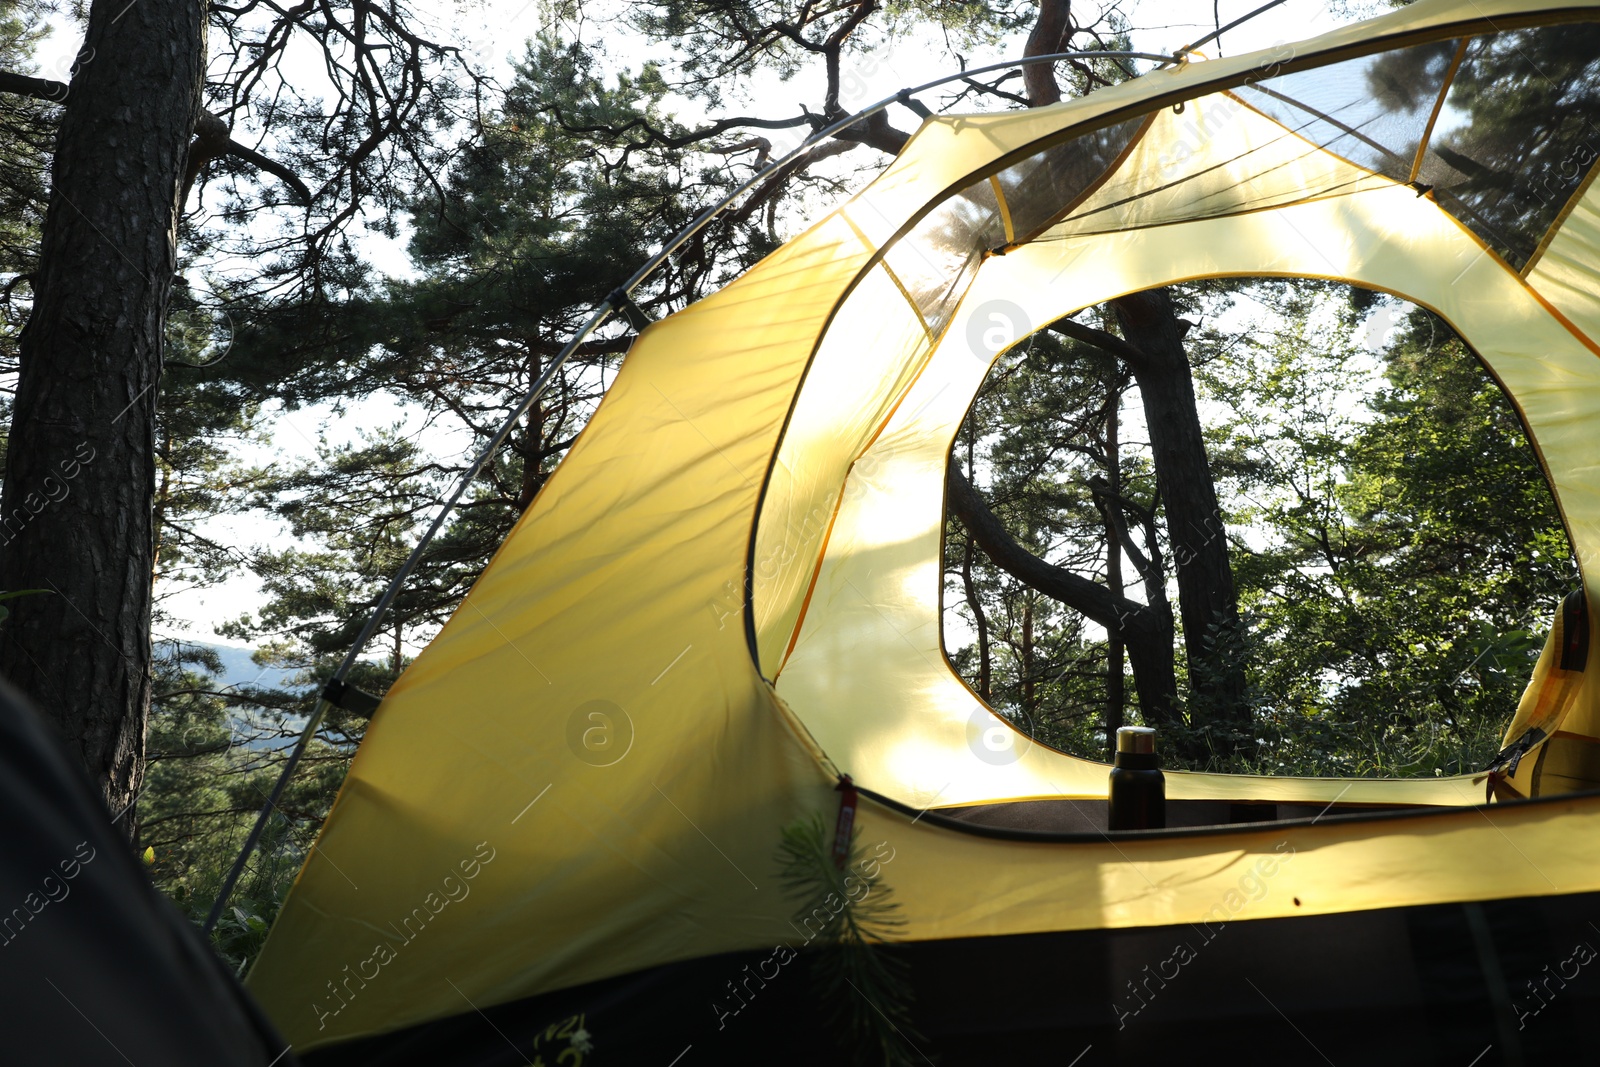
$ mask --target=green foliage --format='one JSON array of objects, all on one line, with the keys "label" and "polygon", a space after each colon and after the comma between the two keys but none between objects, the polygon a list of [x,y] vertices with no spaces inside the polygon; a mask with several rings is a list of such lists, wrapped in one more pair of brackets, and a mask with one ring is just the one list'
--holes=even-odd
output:
[{"label": "green foliage", "polygon": [[[835,4],[819,5],[781,0],[760,0],[738,4],[711,4],[687,0],[651,0],[630,11],[631,25],[648,39],[671,44],[677,54],[675,87],[717,105],[736,92],[742,80],[768,70],[788,81],[830,51],[847,62],[865,52],[882,48],[918,29],[934,27],[950,34],[950,41],[966,46],[996,41],[1002,33],[1018,29],[1033,17],[1031,11],[1003,5],[942,0],[894,0],[886,5]],[[868,18],[881,10],[887,17]]]},{"label": "green foliage", "polygon": [[[158,645],[145,786],[139,802],[139,845],[154,853],[149,869],[155,884],[197,923],[205,917],[301,729],[315,689],[219,688],[215,674],[222,669],[216,653],[205,647],[169,643]],[[255,956],[337,792],[365,722],[337,709],[310,744],[299,772],[277,802],[260,844],[213,935],[213,945],[241,973]],[[381,691],[385,681],[382,670],[370,664],[357,684]],[[319,672],[306,672],[308,682]]]},{"label": "green foliage", "polygon": [[[1215,688],[1226,670],[1233,665],[1243,664],[1248,673],[1264,650],[1243,618],[1235,617],[1225,621],[1214,621],[1207,624],[1204,638],[1209,655],[1188,661],[1189,715],[1185,720],[1166,728],[1162,743],[1177,762],[1209,769],[1228,769],[1238,766],[1238,753],[1246,751],[1255,743],[1254,732],[1209,715],[1198,694]],[[1269,770],[1264,773],[1283,773]]]},{"label": "green foliage", "polygon": [[[218,538],[209,522],[249,511],[251,493],[259,488],[260,474],[238,460],[239,449],[264,444],[266,437],[262,407],[238,396],[233,390],[202,377],[204,373],[176,366],[163,377],[155,443],[156,484],[153,505],[156,539],[155,622],[173,622],[164,603],[175,592],[215,586],[235,574],[248,557],[243,546]],[[202,356],[209,346],[197,341],[195,333],[209,331],[209,325],[195,326],[205,313],[182,308],[171,317],[169,334],[181,351],[186,341]]]},{"label": "green foliage", "polygon": [[[396,427],[365,432],[359,445],[330,445],[324,438],[312,459],[256,473],[256,504],[283,520],[297,542],[286,547],[259,549],[251,561],[269,600],[254,617],[244,617],[224,628],[227,635],[253,641],[268,633],[301,643],[301,667],[316,655],[340,653],[352,643],[371,608],[411,550],[425,523],[433,517],[444,481],[414,441],[402,437]],[[409,627],[437,624],[483,562],[481,546],[461,551],[461,527],[472,528],[487,519],[483,508],[469,509],[444,538],[436,542],[420,583],[410,586],[388,621],[397,641]],[[509,524],[503,508],[497,510],[498,528]]]},{"label": "green foliage", "polygon": [[25,596],[54,593],[54,590],[42,589],[29,589],[4,592],[0,592],[0,623],[9,617],[10,608],[2,602]]},{"label": "green foliage", "polygon": [[[1280,337],[1269,368],[1244,356],[1217,366],[1209,381],[1219,396],[1232,396],[1236,418],[1219,432],[1233,451],[1267,458],[1256,471],[1238,468],[1232,482],[1241,505],[1229,521],[1277,533],[1258,550],[1238,553],[1241,600],[1257,644],[1253,679],[1263,744],[1256,765],[1279,773],[1442,774],[1477,769],[1493,754],[1525,684],[1555,605],[1578,581],[1559,515],[1515,411],[1469,350],[1440,321],[1420,309],[1409,312],[1380,362],[1325,339],[1357,324],[1348,320],[1317,336],[1317,308]],[[1357,406],[1334,386],[1363,375],[1382,375]],[[1264,399],[1280,414],[1263,418]]]},{"label": "green foliage", "polygon": [[784,891],[797,902],[794,923],[812,933],[819,948],[808,956],[817,996],[841,1045],[851,1050],[858,1062],[895,1067],[924,1062],[914,1043],[919,1036],[910,1021],[911,992],[905,962],[886,947],[903,921],[876,864],[866,858],[856,830],[852,835],[847,865],[842,869],[834,863],[831,822],[818,812],[784,827],[777,855]]},{"label": "green foliage", "polygon": [[[1600,26],[1580,23],[1521,31],[1511,31],[1475,38],[1452,83],[1448,106],[1457,120],[1432,138],[1420,179],[1434,187],[1434,197],[1518,268],[1524,264],[1596,158],[1600,145],[1592,118],[1600,104],[1600,84],[1592,73],[1596,54],[1600,54]],[[1378,75],[1406,52],[1391,52],[1374,66]]]}]

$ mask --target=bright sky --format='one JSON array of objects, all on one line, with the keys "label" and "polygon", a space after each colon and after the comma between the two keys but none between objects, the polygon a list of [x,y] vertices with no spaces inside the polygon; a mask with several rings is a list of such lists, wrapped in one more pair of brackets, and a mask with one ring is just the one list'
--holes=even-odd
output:
[{"label": "bright sky", "polygon": [[[460,0],[441,4],[415,5],[440,39],[450,39],[509,80],[511,59],[522,54],[524,42],[549,23],[549,0]],[[896,91],[957,70],[961,64],[939,33],[923,32],[853,61],[846,68],[841,104],[858,109]],[[1289,0],[1201,49],[1210,56],[1238,54],[1310,37],[1339,25],[1388,10],[1381,0]],[[421,421],[385,399],[353,406],[337,419],[330,410],[310,408],[276,418],[273,446],[249,456],[258,463],[276,456],[287,463],[312,455],[319,437],[336,444],[353,440],[359,428],[401,423],[417,431]],[[222,585],[200,590],[165,590],[164,607],[184,623],[159,635],[226,644],[212,628],[257,607],[263,600],[255,578],[242,575]],[[1189,0],[1128,0],[1117,5],[1132,28],[1132,47],[1137,51],[1168,53],[1214,29],[1212,5]],[[804,71],[787,85],[772,75],[754,80],[727,107],[765,116],[797,114],[802,102],[814,110],[822,96],[820,67]],[[617,67],[636,67],[648,55],[614,27],[592,18],[561,23],[562,37],[578,36]],[[35,56],[42,76],[65,79],[81,40],[77,27],[61,23]],[[289,535],[270,520],[228,520],[212,523],[206,533],[231,544],[285,544]],[[393,274],[408,271],[402,244],[372,239],[363,244],[374,262]],[[971,67],[1021,55],[1021,35],[1000,45],[963,56]],[[1263,0],[1219,0],[1217,13],[1224,24],[1258,7]],[[442,452],[465,447],[465,438],[428,437],[429,446]],[[686,100],[679,117],[693,122],[702,112]],[[890,117],[901,128],[909,128],[909,114],[897,108]],[[588,5],[590,13],[615,8],[603,3]],[[932,93],[923,100],[936,107],[939,97]]]}]

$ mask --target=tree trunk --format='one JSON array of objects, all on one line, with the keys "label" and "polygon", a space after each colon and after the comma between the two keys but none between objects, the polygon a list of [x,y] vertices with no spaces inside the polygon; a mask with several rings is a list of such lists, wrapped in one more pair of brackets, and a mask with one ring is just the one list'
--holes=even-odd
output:
[{"label": "tree trunk", "polygon": [[[1124,724],[1125,687],[1124,682],[1124,647],[1120,635],[1107,630],[1107,690],[1105,715],[1107,754],[1108,760],[1115,760],[1117,730]],[[1113,367],[1108,376],[1108,411],[1105,432],[1105,449],[1107,461],[1107,481],[1112,497],[1107,507],[1118,507],[1116,500],[1121,494],[1120,465],[1119,412],[1122,393],[1119,387],[1117,370]],[[1118,525],[1107,512],[1105,527],[1107,542],[1107,587],[1117,598],[1124,595],[1122,576],[1122,546]]]},{"label": "tree trunk", "polygon": [[[973,614],[978,641],[978,693],[986,701],[991,700],[992,678],[992,661],[988,621],[973,575],[973,555],[977,544],[970,535],[965,540],[962,571],[964,590],[968,605]],[[966,442],[966,470],[969,478],[974,468],[975,435],[969,435]]]},{"label": "tree trunk", "polygon": [[991,657],[987,618],[975,585],[972,570],[975,542],[969,534],[965,541],[962,570],[963,588],[967,604],[973,616],[977,639],[978,659],[977,692],[986,701],[991,700]]},{"label": "tree trunk", "polygon": [[1173,654],[1174,625],[1170,610],[1148,610],[1148,618],[1141,618],[1138,626],[1124,626],[1116,631],[1126,652],[1133,675],[1143,722],[1151,726],[1171,728],[1181,724],[1175,704],[1176,692],[1176,678]]},{"label": "tree trunk", "polygon": [[[544,422],[544,409],[542,403],[536,403],[530,409],[526,417],[526,430],[522,455],[523,465],[517,501],[517,510],[519,515],[527,510],[545,482],[541,469],[540,457],[545,443],[543,438]],[[530,356],[528,382],[536,381],[541,371],[541,362],[537,354]]]},{"label": "tree trunk", "polygon": [[[76,753],[113,811],[123,811],[135,797],[141,780],[150,691],[150,624],[153,547],[154,436],[164,313],[175,269],[177,198],[199,109],[204,63],[204,5],[186,0],[95,0],[89,14],[86,48],[93,56],[73,78],[59,133],[32,311],[21,340],[21,357],[0,513],[0,588],[50,591],[11,601],[12,615],[0,631],[0,671],[26,692]],[[132,835],[132,816],[120,825]]]},{"label": "tree trunk", "polygon": [[1036,666],[1034,656],[1033,625],[1033,598],[1031,594],[1025,594],[1023,604],[1023,610],[1021,642],[1022,706],[1024,712],[1031,718],[1036,709]]},{"label": "tree trunk", "polygon": [[[1179,601],[1189,667],[1192,723],[1230,726],[1213,736],[1211,748],[1230,752],[1245,735],[1249,720],[1243,664],[1235,657],[1236,641],[1215,639],[1237,628],[1237,602],[1226,544],[1198,415],[1182,329],[1165,289],[1129,295],[1113,302],[1128,345],[1119,345],[1115,337],[1068,322],[1056,324],[1066,334],[1089,340],[1127,362],[1140,386],[1178,580]],[[1024,53],[1041,56],[1063,47],[1074,33],[1069,0],[1042,1]],[[1025,68],[1024,83],[1031,107],[1059,101],[1060,87],[1049,64]],[[1151,723],[1141,670],[1148,676],[1152,670],[1130,640],[1125,640],[1146,720]],[[1183,744],[1180,749],[1192,755],[1203,754],[1204,745]],[[1172,678],[1170,641],[1163,680]],[[1157,703],[1171,707],[1163,695]]]},{"label": "tree trunk", "polygon": [[1233,751],[1249,726],[1244,667],[1229,636],[1237,626],[1237,600],[1226,539],[1204,441],[1181,324],[1165,289],[1124,296],[1113,302],[1126,340],[1141,351],[1142,358],[1130,364],[1140,389],[1177,580],[1179,608],[1189,669],[1192,724],[1231,726],[1214,737],[1212,747],[1223,752]]},{"label": "tree trunk", "polygon": [[[1024,57],[1041,56],[1063,51],[1074,30],[1070,10],[1070,0],[1041,0],[1038,6],[1038,15],[1024,48]],[[1022,67],[1023,83],[1030,105],[1035,107],[1058,103],[1062,96],[1051,65],[1041,63]]]},{"label": "tree trunk", "polygon": [[1173,726],[1177,721],[1173,700],[1176,690],[1173,656],[1173,618],[1165,602],[1147,605],[1114,595],[1104,586],[1035,556],[1013,538],[954,463],[947,468],[947,504],[992,562],[1034,590],[1060,602],[1096,622],[1122,639],[1132,665],[1143,719],[1151,725]]}]

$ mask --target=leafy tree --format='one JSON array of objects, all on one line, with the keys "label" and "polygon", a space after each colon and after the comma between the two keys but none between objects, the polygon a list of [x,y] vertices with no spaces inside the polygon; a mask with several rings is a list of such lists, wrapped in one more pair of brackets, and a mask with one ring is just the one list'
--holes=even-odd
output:
[{"label": "leafy tree", "polygon": [[1592,119],[1600,107],[1600,80],[1594,73],[1595,56],[1600,53],[1600,25],[1579,23],[1487,35],[1474,39],[1451,87],[1449,106],[1465,118],[1430,141],[1427,161],[1418,179],[1432,186],[1440,203],[1471,226],[1516,267],[1524,266],[1547,229],[1600,156],[1600,126]]},{"label": "leafy tree", "polygon": [[[1157,640],[1140,647],[1136,672],[1146,675],[1146,687],[1134,689],[1147,715],[1155,719],[1167,714],[1160,693],[1171,686],[1173,621],[1163,584],[1149,605],[1127,600],[1111,585],[1106,544],[1114,544],[1148,565],[1147,527],[1107,531],[1110,496],[1155,496],[1148,468],[1125,467],[1112,447],[1128,371],[1098,348],[1042,333],[989,376],[960,434],[953,460],[968,485],[986,473],[988,505],[1016,546],[1061,572],[1094,574],[1106,586],[1105,601],[1123,604],[1118,610],[1155,620]],[[988,552],[976,552],[972,530],[988,525],[967,490],[953,496],[945,559],[956,610],[979,635],[978,644],[956,656],[984,699],[1017,717],[1035,735],[1063,748],[1093,748],[1092,736],[1103,738],[1106,717],[1120,715],[1125,694],[1111,679],[1108,644],[1088,636],[1082,615],[997,566]],[[1061,585],[1075,588],[1064,573],[1054,575]]]},{"label": "leafy tree", "polygon": [[[1177,312],[1195,305],[1196,296],[1160,291],[1123,298],[1099,311],[1107,327],[1114,316],[1140,343],[1102,327],[1064,318],[1049,328],[1075,342],[1065,358],[1048,367],[1050,375],[1076,377],[1077,384],[1054,394],[1002,432],[986,459],[999,460],[1018,450],[1029,478],[1075,479],[1082,497],[1077,536],[1068,543],[1079,558],[1061,560],[1062,547],[1029,548],[1030,536],[996,512],[953,462],[949,479],[949,508],[992,561],[1014,578],[1096,623],[1113,636],[1104,653],[1108,666],[1104,736],[1109,740],[1120,720],[1123,692],[1121,654],[1125,648],[1132,667],[1139,704],[1146,721],[1168,728],[1186,758],[1196,761],[1233,751],[1249,737],[1244,671],[1248,649],[1237,643],[1238,619],[1229,555],[1196,402],[1184,336],[1192,325]],[[1125,395],[1139,399],[1150,447],[1142,469],[1126,467],[1118,435]],[[1189,674],[1181,687],[1174,671],[1175,621],[1168,580],[1174,578]],[[1021,524],[1060,523],[1060,502],[1037,498]],[[1120,563],[1124,557],[1132,563],[1143,591],[1143,602],[1127,597]],[[1080,456],[1075,469],[1056,468],[1053,452]],[[1085,409],[1099,414],[1085,422]]]},{"label": "leafy tree", "polygon": [[1351,773],[1456,773],[1486,764],[1515,708],[1555,605],[1578,581],[1558,512],[1515,411],[1469,350],[1433,315],[1414,308],[1383,357],[1381,386],[1368,388],[1364,410],[1340,410],[1341,381],[1374,373],[1362,353],[1347,345],[1331,351],[1306,318],[1280,335],[1267,368],[1258,363],[1248,372],[1264,383],[1248,400],[1257,410],[1294,404],[1295,415],[1270,427],[1251,414],[1230,428],[1234,453],[1258,456],[1256,470],[1239,469],[1240,495],[1252,501],[1234,519],[1274,529],[1277,543],[1242,558],[1240,578],[1254,636],[1262,645],[1253,682],[1268,743],[1261,755],[1266,765]]}]

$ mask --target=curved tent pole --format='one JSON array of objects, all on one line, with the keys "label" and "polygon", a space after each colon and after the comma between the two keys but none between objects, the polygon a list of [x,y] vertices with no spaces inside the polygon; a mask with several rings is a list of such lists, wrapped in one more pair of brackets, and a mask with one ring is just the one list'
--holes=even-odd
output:
[{"label": "curved tent pole", "polygon": [[1209,34],[1177,50],[1171,59],[1181,61],[1184,56],[1193,52],[1201,46],[1219,38],[1226,32],[1287,1],[1285,0],[1268,0],[1270,1],[1225,25],[1221,26]]},{"label": "curved tent pole", "polygon": [[[220,889],[202,929],[208,934],[213,930],[282,793],[326,715],[344,691],[344,681],[427,548],[463,494],[578,347],[605,322],[631,306],[630,293],[665,263],[668,258],[747,191],[801,157],[812,147],[921,92],[984,73],[1070,59],[1112,58],[1153,60],[1165,66],[1179,61],[1207,38],[1176,51],[1173,55],[1105,50],[1063,52],[999,62],[946,75],[894,93],[860,111],[822,127],[789,152],[752,175],[721,200],[698,215],[613,292],[608,295],[544,370],[465,472],[379,600],[357,638],[322,691],[239,854]],[[1274,0],[1245,19],[1285,0]]]}]

